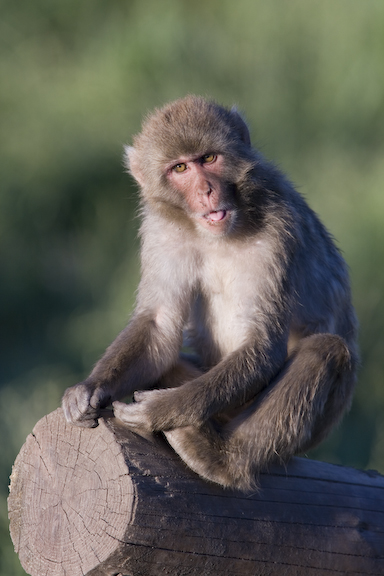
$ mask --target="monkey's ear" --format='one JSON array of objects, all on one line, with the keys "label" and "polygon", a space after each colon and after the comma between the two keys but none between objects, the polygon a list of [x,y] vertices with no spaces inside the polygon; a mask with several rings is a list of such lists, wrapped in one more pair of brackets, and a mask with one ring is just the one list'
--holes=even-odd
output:
[{"label": "monkey's ear", "polygon": [[231,115],[238,130],[240,134],[241,139],[247,146],[251,147],[251,140],[249,130],[247,125],[242,117],[238,111],[236,106],[231,107]]},{"label": "monkey's ear", "polygon": [[130,146],[124,146],[124,164],[128,171],[133,176],[140,186],[144,186],[145,179],[141,169],[139,165],[138,154],[135,148]]}]

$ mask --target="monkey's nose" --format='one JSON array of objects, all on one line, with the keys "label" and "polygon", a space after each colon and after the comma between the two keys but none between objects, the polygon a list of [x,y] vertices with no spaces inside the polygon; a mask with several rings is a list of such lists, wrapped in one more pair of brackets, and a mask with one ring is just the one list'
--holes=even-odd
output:
[{"label": "monkey's nose", "polygon": [[208,183],[204,188],[203,186],[200,193],[199,191],[199,195],[209,197],[212,193],[212,188],[210,184]]}]

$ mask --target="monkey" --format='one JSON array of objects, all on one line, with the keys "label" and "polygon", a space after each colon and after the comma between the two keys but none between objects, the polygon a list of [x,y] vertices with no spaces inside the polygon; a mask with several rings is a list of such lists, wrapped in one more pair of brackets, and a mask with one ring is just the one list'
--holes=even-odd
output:
[{"label": "monkey", "polygon": [[[86,379],[65,391],[62,404],[66,419],[76,425],[94,427],[102,409],[112,404],[115,416],[133,430],[161,433],[187,466],[203,478],[224,487],[246,491],[257,487],[259,474],[275,462],[284,463],[322,441],[350,407],[358,368],[357,322],[353,308],[347,267],[331,235],[287,177],[251,145],[249,128],[237,108],[227,108],[203,97],[190,95],[155,110],[144,120],[141,133],[135,136],[133,145],[125,148],[126,167],[139,186],[141,223],[141,274],[135,310],[126,328],[118,335]],[[120,401],[133,394],[132,404]]]}]

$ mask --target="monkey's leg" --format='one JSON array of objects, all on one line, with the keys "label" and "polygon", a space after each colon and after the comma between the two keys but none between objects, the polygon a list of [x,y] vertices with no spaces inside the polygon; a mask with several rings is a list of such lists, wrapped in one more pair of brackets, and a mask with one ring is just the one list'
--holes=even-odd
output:
[{"label": "monkey's leg", "polygon": [[286,461],[292,456],[307,449],[321,441],[350,405],[355,379],[356,360],[341,337],[329,334],[319,334],[304,338],[299,344],[293,357],[287,362],[282,371],[248,408],[220,430],[209,421],[199,429],[192,427],[180,428],[165,433],[168,441],[190,467],[203,477],[223,485],[247,490],[256,484],[256,474],[274,461]]}]

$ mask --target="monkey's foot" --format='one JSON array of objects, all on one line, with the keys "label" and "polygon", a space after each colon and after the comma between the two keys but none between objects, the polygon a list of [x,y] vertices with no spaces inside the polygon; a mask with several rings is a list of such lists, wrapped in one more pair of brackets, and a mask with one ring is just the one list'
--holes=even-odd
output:
[{"label": "monkey's foot", "polygon": [[143,403],[135,403],[127,404],[123,402],[116,401],[112,404],[115,417],[123,422],[133,429],[140,428],[148,430],[152,429],[149,419],[146,405]]},{"label": "monkey's foot", "polygon": [[164,432],[168,442],[185,463],[195,472],[204,478],[225,487],[235,488],[239,487],[231,472],[229,464],[228,453],[225,448],[225,443],[215,430],[212,424],[208,423],[200,428],[190,426],[179,428]]}]

